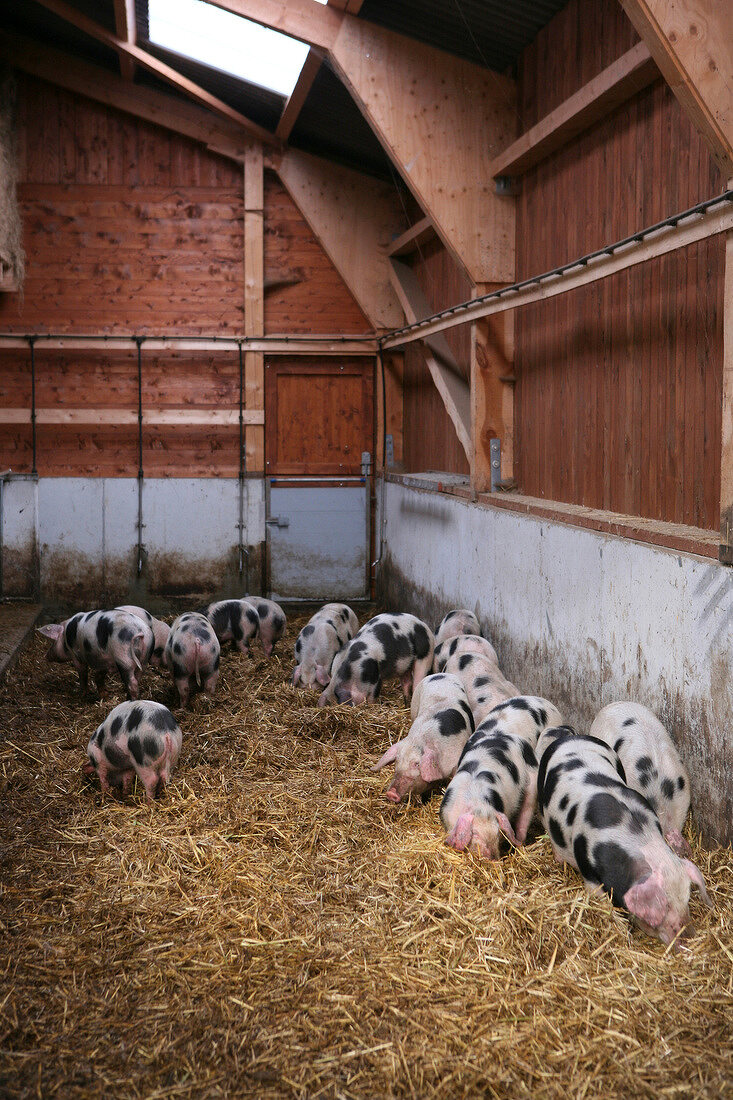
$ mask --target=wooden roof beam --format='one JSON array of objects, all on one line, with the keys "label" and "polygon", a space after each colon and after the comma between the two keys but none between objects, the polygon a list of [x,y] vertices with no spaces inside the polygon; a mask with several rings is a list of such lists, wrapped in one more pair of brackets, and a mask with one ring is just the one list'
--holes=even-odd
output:
[{"label": "wooden roof beam", "polygon": [[510,282],[514,279],[514,201],[509,197],[496,195],[490,172],[491,161],[516,134],[516,83],[511,79],[328,6],[300,0],[206,0],[215,5],[292,36],[328,52],[331,63],[423,210],[430,216],[441,239],[473,283]]},{"label": "wooden roof beam", "polygon": [[426,216],[421,219],[394,240],[389,246],[388,253],[390,257],[397,257],[410,254],[420,248],[422,244],[436,237],[435,228],[430,218]]},{"label": "wooden roof beam", "polygon": [[18,35],[0,31],[0,56],[17,68],[50,83],[161,126],[200,142],[224,156],[241,161],[251,140],[246,132],[235,124],[218,118],[209,111],[171,95],[130,83],[113,73],[94,65],[74,58],[64,52],[37,43]]},{"label": "wooden roof beam", "polygon": [[733,36],[731,32],[731,6],[727,0],[622,0],[624,10],[645,43],[674,94],[696,127],[704,137],[726,179],[733,174]]},{"label": "wooden roof beam", "polygon": [[521,136],[491,162],[490,173],[492,177],[520,175],[601,119],[660,76],[659,70],[644,42],[638,43]]},{"label": "wooden roof beam", "polygon": [[309,52],[295,86],[285,105],[276,129],[276,136],[284,142],[288,140],[307,97],[312,87],[321,65],[321,56],[312,48]]},{"label": "wooden roof beam", "polygon": [[[116,33],[118,38],[132,45],[136,45],[136,25],[135,0],[114,0],[114,9]],[[121,74],[127,81],[133,81],[135,72],[135,62],[129,55],[120,53],[119,60]]]},{"label": "wooden roof beam", "polygon": [[387,252],[390,241],[404,224],[401,204],[393,186],[294,149],[287,149],[284,153],[269,157],[265,163],[276,170],[283,184],[370,323],[376,330],[393,328],[403,323],[403,314],[390,282]]},{"label": "wooden roof beam", "polygon": [[[473,463],[473,451],[471,435],[471,401],[469,385],[460,374],[458,366],[446,340],[440,333],[426,338],[422,347],[428,369],[454,427],[469,464]],[[401,261],[392,259],[390,263],[390,273],[393,285],[403,307],[409,323],[430,315],[430,307],[413,270]]]},{"label": "wooden roof beam", "polygon": [[63,0],[37,0],[46,8],[90,36],[124,54],[155,75],[169,83],[202,105],[239,126],[257,139],[269,145],[280,144],[274,135],[175,70],[140,48],[123,40],[83,14]]}]

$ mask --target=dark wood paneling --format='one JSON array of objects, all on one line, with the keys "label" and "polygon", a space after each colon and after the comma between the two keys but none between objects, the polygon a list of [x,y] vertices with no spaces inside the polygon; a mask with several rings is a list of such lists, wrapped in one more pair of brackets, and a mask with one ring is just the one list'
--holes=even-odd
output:
[{"label": "dark wood paneling", "polygon": [[[718,525],[722,355],[723,240],[712,239],[567,295],[517,311],[516,354],[518,382],[516,392],[517,474],[522,490],[530,495],[709,528]],[[719,192],[723,183],[706,147],[661,79],[595,127],[524,175],[517,213],[517,278],[529,277],[626,235]],[[572,0],[525,52],[521,68],[522,129],[529,127],[639,40],[616,0]]]},{"label": "dark wood paneling", "polygon": [[[404,433],[404,467],[406,471],[440,470],[455,473],[469,473],[469,465],[450,418],[430,375],[420,348],[413,344],[406,346],[403,397]],[[471,283],[438,239],[422,245],[409,261],[432,310],[437,311],[471,297]],[[470,326],[460,326],[444,334],[464,378],[468,379],[470,374]]]},{"label": "dark wood paneling", "polygon": [[288,194],[274,175],[268,171],[265,175],[265,204],[264,237],[265,278],[293,277],[299,281],[290,285],[275,287],[265,294],[265,333],[361,333],[371,330],[370,325]]}]

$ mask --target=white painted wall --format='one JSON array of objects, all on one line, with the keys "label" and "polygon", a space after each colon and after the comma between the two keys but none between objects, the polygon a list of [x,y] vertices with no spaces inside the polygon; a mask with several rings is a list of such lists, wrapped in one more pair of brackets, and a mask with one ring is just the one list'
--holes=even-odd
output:
[{"label": "white painted wall", "polygon": [[[138,490],[137,479],[67,478],[15,478],[5,484],[3,527],[3,558],[6,595],[32,595],[35,546],[38,550],[41,595],[52,598],[109,593],[126,594],[137,584]],[[232,580],[238,561],[239,479],[206,479],[145,479],[143,485],[143,543],[145,550],[143,575],[139,583],[143,591],[211,591]],[[244,500],[245,547],[257,547],[265,541],[265,512],[264,481],[245,480]]]},{"label": "white painted wall", "polygon": [[473,609],[497,649],[505,672],[524,691],[542,694],[556,702],[569,722],[582,732],[599,708],[616,699],[635,699],[652,708],[672,731],[691,773],[697,818],[708,834],[729,842],[733,833],[733,571],[713,561],[496,508],[479,506],[445,495],[388,482],[385,494],[384,550],[379,584],[391,607],[400,602],[435,625],[447,608],[463,606]]}]

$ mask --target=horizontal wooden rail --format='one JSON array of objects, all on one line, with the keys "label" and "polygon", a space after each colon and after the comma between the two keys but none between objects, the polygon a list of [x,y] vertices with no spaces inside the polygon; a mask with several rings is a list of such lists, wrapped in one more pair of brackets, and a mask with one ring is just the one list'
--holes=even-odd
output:
[{"label": "horizontal wooden rail", "polygon": [[[138,424],[138,412],[130,409],[104,408],[57,408],[36,408],[35,419],[37,424],[62,425],[111,425],[118,426]],[[189,409],[169,409],[143,410],[142,417],[143,425],[154,426],[239,426],[239,413],[237,409]],[[0,424],[31,424],[31,409],[17,408],[0,409]],[[265,423],[264,410],[243,410],[243,423],[249,425],[261,425]]]},{"label": "horizontal wooden rail", "polygon": [[412,226],[393,241],[387,250],[387,254],[391,257],[398,257],[416,251],[424,243],[437,236],[432,219],[426,216]]},{"label": "horizontal wooden rail", "polygon": [[612,245],[557,269],[458,305],[396,331],[379,341],[383,351],[397,348],[439,332],[494,314],[553,297],[606,278],[621,271],[707,238],[733,229],[733,191],[727,191],[720,199],[712,200],[708,209],[685,212],[668,219],[669,223],[640,232],[635,238]]},{"label": "horizontal wooden rail", "polygon": [[[375,338],[314,336],[316,337],[272,337],[232,339],[225,338],[167,337],[145,337],[142,344],[143,354],[155,351],[214,352],[236,352],[241,343],[243,351],[293,355],[375,355],[379,344]],[[93,337],[54,335],[34,335],[33,340],[37,350],[136,350],[136,337],[126,336]],[[28,349],[28,336],[0,333],[0,349]]]},{"label": "horizontal wooden rail", "polygon": [[640,42],[567,99],[514,142],[492,161],[489,170],[492,177],[519,175],[551,154],[660,77],[660,73],[645,44]]}]

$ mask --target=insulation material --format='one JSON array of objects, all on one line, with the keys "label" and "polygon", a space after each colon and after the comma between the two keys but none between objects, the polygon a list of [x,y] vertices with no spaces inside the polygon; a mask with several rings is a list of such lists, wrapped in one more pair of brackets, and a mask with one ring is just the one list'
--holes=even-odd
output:
[{"label": "insulation material", "polygon": [[[588,897],[576,872],[557,866],[545,836],[491,864],[446,848],[438,816],[439,798],[395,808],[382,797],[388,779],[369,770],[385,747],[409,728],[409,713],[392,683],[374,706],[316,708],[317,693],[291,688],[292,646],[308,615],[290,620],[286,637],[270,661],[255,647],[251,661],[225,651],[217,699],[199,696],[181,718],[185,743],[165,798],[150,806],[142,796],[106,797],[81,773],[88,736],[123,696],[112,678],[102,703],[81,699],[72,666],[46,664],[41,640],[30,643],[0,693],[0,844],[4,863],[0,899],[4,963],[0,980],[0,1078],[9,1095],[75,1097],[454,1097],[726,1095],[733,1077],[731,960],[733,956],[733,866],[730,849],[704,850],[695,835],[687,833],[716,907],[711,913],[693,896],[691,910],[698,929],[678,954],[634,930],[606,898]],[[147,672],[144,694],[173,705],[171,678]]]}]

